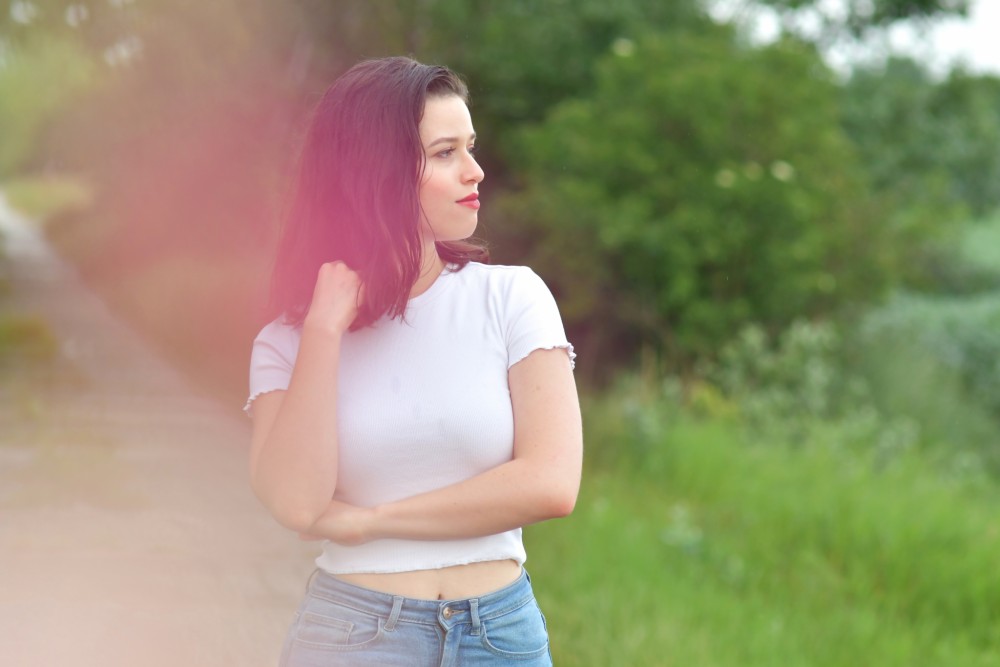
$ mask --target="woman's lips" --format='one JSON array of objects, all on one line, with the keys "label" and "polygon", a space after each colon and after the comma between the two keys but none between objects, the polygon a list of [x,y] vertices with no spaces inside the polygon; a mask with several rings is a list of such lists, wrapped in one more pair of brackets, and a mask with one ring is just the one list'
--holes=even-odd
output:
[{"label": "woman's lips", "polygon": [[472,193],[466,197],[457,201],[458,204],[465,206],[474,210],[478,210],[480,207],[480,203],[478,197],[478,193]]}]

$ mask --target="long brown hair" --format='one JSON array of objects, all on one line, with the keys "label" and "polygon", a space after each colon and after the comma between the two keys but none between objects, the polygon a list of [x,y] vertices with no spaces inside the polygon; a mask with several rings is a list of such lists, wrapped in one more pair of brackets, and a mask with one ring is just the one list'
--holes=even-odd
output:
[{"label": "long brown hair", "polygon": [[[421,212],[418,191],[425,160],[419,134],[419,125],[427,98],[456,95],[468,103],[468,88],[457,75],[445,67],[424,65],[406,57],[394,57],[360,62],[337,79],[322,97],[313,114],[302,149],[299,172],[277,254],[271,287],[272,314],[283,314],[286,323],[300,326],[308,310],[319,269],[323,263],[339,260],[358,273],[364,285],[364,298],[351,330],[370,325],[383,316],[403,317],[411,288],[419,276],[423,246],[419,226]],[[463,266],[470,261],[488,261],[488,253],[480,241],[436,242],[437,253],[445,262]]]}]

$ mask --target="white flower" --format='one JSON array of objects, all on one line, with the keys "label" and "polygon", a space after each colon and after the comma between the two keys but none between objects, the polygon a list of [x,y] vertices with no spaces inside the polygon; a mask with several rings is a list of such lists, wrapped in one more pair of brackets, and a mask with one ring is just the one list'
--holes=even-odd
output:
[{"label": "white flower", "polygon": [[11,19],[16,23],[24,25],[30,24],[39,15],[39,9],[37,5],[27,0],[18,0],[10,4],[9,14]]},{"label": "white flower", "polygon": [[68,25],[74,28],[79,27],[89,16],[89,10],[84,4],[73,4],[66,7],[65,14],[65,20]]},{"label": "white flower", "polygon": [[136,36],[131,36],[118,41],[106,49],[103,54],[104,61],[112,67],[126,65],[141,54],[143,45],[141,39]]},{"label": "white flower", "polygon": [[629,57],[633,55],[636,47],[634,41],[628,38],[623,37],[619,37],[612,42],[611,49],[614,54],[620,57]]},{"label": "white flower", "polygon": [[736,176],[732,170],[728,169],[722,169],[716,173],[715,178],[716,185],[722,188],[730,188],[735,184]]},{"label": "white flower", "polygon": [[785,161],[779,160],[772,163],[770,167],[770,173],[775,179],[784,182],[788,182],[795,178],[795,170],[793,166]]}]

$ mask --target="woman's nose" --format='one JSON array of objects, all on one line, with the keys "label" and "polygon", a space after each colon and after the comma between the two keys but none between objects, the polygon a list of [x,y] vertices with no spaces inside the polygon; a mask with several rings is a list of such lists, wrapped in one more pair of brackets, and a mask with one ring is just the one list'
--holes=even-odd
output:
[{"label": "woman's nose", "polygon": [[483,181],[485,177],[485,173],[471,153],[468,157],[468,164],[466,170],[465,177],[467,182],[478,183]]}]

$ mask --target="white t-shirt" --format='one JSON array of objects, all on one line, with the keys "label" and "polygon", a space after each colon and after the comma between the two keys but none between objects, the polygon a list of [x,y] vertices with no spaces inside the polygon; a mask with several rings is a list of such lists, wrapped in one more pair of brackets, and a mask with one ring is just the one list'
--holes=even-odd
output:
[{"label": "white t-shirt", "polygon": [[[459,270],[446,269],[427,291],[409,301],[403,320],[382,318],[373,326],[346,334],[342,340],[338,385],[337,413],[339,464],[335,498],[357,506],[376,506],[457,483],[511,460],[513,451],[513,421],[507,370],[536,349],[565,348],[573,361],[573,346],[567,341],[556,303],[543,281],[528,268],[471,263]],[[511,559],[523,564],[525,557],[520,528],[491,536],[447,541],[383,539],[352,547],[325,541],[317,566],[331,574],[393,572],[436,568],[481,561]],[[252,400],[264,392],[288,389],[302,331],[277,320],[265,326],[254,341],[250,374],[250,397],[244,409],[250,412]]]}]

